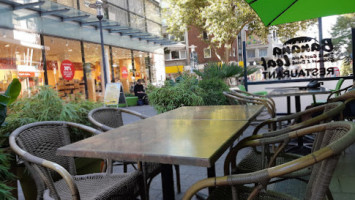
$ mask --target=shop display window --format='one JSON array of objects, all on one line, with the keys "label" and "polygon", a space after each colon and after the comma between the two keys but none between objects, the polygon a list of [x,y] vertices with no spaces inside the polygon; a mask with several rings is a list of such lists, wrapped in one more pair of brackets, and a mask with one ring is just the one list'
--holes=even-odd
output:
[{"label": "shop display window", "polygon": [[[99,44],[89,43],[84,43],[85,67],[88,89],[88,96],[89,100],[95,101],[102,100],[103,96],[102,83],[104,78],[103,74],[102,61],[101,63],[102,58],[101,47]],[[109,59],[109,47],[105,45],[105,56],[107,67],[109,71],[108,76],[107,74],[107,79],[110,83],[111,79],[110,70],[110,65],[108,61]]]},{"label": "shop display window", "polygon": [[131,51],[126,49],[113,47],[112,50],[112,55],[113,61],[112,65],[114,72],[115,82],[121,82],[123,86],[123,89],[125,93],[129,93],[131,84],[134,82],[133,73],[132,62],[132,58]]},{"label": "shop display window", "polygon": [[44,74],[42,62],[42,50],[43,46],[40,45],[40,36],[37,34],[30,33],[13,30],[0,29],[0,92],[4,92],[8,86],[11,82],[13,78],[19,78],[22,86],[21,96],[30,96],[35,90],[35,86],[39,86],[44,85]]},{"label": "shop display window", "polygon": [[47,67],[48,85],[50,85],[57,90],[60,97],[67,100],[71,100],[79,98],[85,98],[85,86],[83,69],[81,48],[80,47],[80,42],[72,40],[59,38],[54,37],[44,36],[44,43],[46,47],[46,61]]}]

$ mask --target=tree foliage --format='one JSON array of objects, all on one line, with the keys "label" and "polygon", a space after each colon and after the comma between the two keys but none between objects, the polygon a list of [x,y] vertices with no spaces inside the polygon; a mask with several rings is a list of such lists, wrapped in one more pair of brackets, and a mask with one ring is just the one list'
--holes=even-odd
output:
[{"label": "tree foliage", "polygon": [[336,22],[332,29],[331,33],[332,39],[333,44],[336,51],[336,55],[338,59],[343,59],[344,63],[344,65],[350,65],[351,60],[352,48],[351,28],[354,27],[355,19],[355,14],[347,14],[338,17]]},{"label": "tree foliage", "polygon": [[[256,14],[244,0],[165,0],[169,7],[163,10],[164,18],[167,20],[168,32],[179,35],[192,26],[197,27],[201,32],[204,31],[211,36],[206,42],[213,48],[226,47],[226,51],[230,50],[231,45],[245,26],[248,26],[248,30],[253,34],[266,41],[268,33],[272,30],[277,30],[279,36],[288,38],[293,36],[297,31],[306,29],[310,23],[314,23],[314,20],[305,21],[268,27],[265,27],[262,23],[260,19]],[[228,62],[228,56],[221,60]]]}]

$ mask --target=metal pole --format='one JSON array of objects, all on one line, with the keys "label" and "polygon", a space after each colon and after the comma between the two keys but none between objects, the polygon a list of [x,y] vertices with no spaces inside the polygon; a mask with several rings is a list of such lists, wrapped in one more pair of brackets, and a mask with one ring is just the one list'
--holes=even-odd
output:
[{"label": "metal pole", "polygon": [[99,20],[100,35],[101,41],[102,58],[103,65],[104,79],[105,85],[102,85],[102,87],[105,87],[108,82],[107,83],[106,63],[105,57],[104,46],[103,34],[102,29],[102,23],[101,21],[103,17],[102,15],[97,15],[97,17]]},{"label": "metal pole", "polygon": [[247,78],[247,66],[246,51],[246,44],[244,40],[243,43],[243,56],[244,72],[244,84],[246,91],[248,91]]},{"label": "metal pole", "polygon": [[353,66],[353,74],[352,72],[353,76],[353,81],[355,81],[354,75],[355,71],[355,64],[354,60],[355,61],[354,57],[355,51],[355,28],[352,28],[352,58],[353,64],[352,62]]},{"label": "metal pole", "polygon": [[[320,16],[318,19],[319,38],[319,43],[321,46],[321,41],[323,40],[322,25],[322,19]],[[324,56],[322,48],[319,52],[319,59],[321,60],[319,68],[320,66],[320,69],[324,69]],[[323,78],[325,76],[323,75],[319,77]]]}]

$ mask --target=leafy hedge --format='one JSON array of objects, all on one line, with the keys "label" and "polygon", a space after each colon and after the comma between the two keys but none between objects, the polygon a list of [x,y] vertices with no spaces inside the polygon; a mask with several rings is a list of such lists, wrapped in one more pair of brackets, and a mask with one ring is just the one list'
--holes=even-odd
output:
[{"label": "leafy hedge", "polygon": [[173,85],[168,82],[165,83],[165,86],[158,88],[151,86],[148,87],[147,91],[149,102],[156,110],[160,113],[175,109],[182,106],[194,106],[203,105],[203,98],[197,94],[203,93],[202,92],[201,88],[199,88],[197,80],[194,76],[192,76],[185,74],[180,82]]},{"label": "leafy hedge", "polygon": [[[26,124],[34,122],[43,121],[69,121],[79,123],[86,125],[91,126],[87,116],[88,112],[93,109],[102,105],[100,103],[96,103],[86,100],[75,101],[67,103],[60,98],[55,90],[52,89],[47,86],[42,86],[37,94],[31,97],[27,98],[22,98],[16,101],[8,107],[8,116],[5,121],[6,125],[0,129],[0,135],[6,138],[13,131],[17,128]],[[87,137],[87,133],[80,131],[75,131],[75,135],[73,135],[71,139],[74,141]]]}]

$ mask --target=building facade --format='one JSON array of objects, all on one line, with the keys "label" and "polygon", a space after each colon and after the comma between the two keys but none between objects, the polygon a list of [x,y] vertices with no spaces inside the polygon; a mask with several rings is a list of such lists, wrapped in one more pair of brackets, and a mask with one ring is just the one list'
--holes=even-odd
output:
[{"label": "building facade", "polygon": [[23,0],[17,1],[0,1],[0,60],[0,92],[4,91],[13,78],[19,78],[22,85],[22,95],[30,94],[31,89],[36,86],[49,85],[56,89],[62,98],[70,98],[81,95],[85,96],[92,100],[100,99],[103,95],[104,89],[104,77],[103,62],[106,63],[107,82],[118,81],[122,83],[124,92],[128,92],[137,79],[142,79],[156,85],[162,84],[165,78],[164,52],[162,48],[170,42],[161,38],[162,30],[160,10],[160,2],[152,0],[108,0],[104,9],[104,17],[102,21],[105,61],[102,60],[100,28],[96,10],[87,6],[88,2],[81,0],[27,1]]},{"label": "building facade", "polygon": [[[221,62],[219,56],[223,59],[226,52],[225,47],[214,49],[210,48],[207,42],[210,36],[200,31],[195,27],[191,27],[185,34],[184,38],[179,38],[180,40],[178,44],[172,45],[165,48],[165,58],[166,72],[167,76],[173,76],[179,71],[190,71],[192,66],[195,60],[195,66],[192,67],[195,69],[203,69],[204,65],[210,62]],[[232,45],[228,57],[230,62],[238,62],[238,44],[236,39]]]}]

